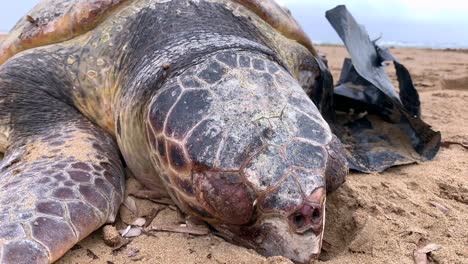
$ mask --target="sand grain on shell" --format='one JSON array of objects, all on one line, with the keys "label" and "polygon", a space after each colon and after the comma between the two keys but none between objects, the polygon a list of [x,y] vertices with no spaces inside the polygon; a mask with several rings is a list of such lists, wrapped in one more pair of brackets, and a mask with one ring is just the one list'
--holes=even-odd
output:
[{"label": "sand grain on shell", "polygon": [[[442,149],[434,161],[421,164],[394,168],[379,174],[366,174],[352,173],[343,187],[329,197],[328,202],[324,250],[321,257],[323,262],[332,264],[345,263],[413,263],[413,253],[421,240],[440,245],[442,249],[433,253],[433,258],[440,263],[468,263],[468,227],[465,222],[468,217],[468,150],[460,146],[453,145]],[[271,259],[267,260],[253,251],[232,245],[213,235],[203,236],[195,236],[162,232],[152,236],[139,236],[114,255],[109,247],[103,243],[101,229],[80,243],[81,248],[70,252],[58,263],[131,263],[136,259],[141,263],[289,263],[285,260]],[[441,131],[444,140],[468,142],[468,89],[444,89],[442,80],[449,79],[466,78],[468,66],[468,52],[419,49],[391,49],[392,53],[406,65],[412,74],[421,95],[423,118],[437,130]],[[345,48],[332,46],[318,46],[320,51],[326,53],[335,80],[337,80],[344,58],[347,54]],[[176,221],[178,217],[176,211],[164,210],[157,218],[158,223]],[[100,259],[92,259],[86,255],[88,249],[95,253]],[[434,206],[434,202],[448,209],[447,213]],[[389,69],[392,79],[396,85],[396,77],[392,69]]]}]

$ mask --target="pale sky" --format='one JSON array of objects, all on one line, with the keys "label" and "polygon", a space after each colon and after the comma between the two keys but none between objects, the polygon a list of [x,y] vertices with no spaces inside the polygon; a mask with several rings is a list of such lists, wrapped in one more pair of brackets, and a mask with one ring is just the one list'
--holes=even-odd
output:
[{"label": "pale sky", "polygon": [[468,1],[464,0],[383,0],[343,0],[339,1],[335,0],[275,0],[279,3],[293,8],[299,6],[322,7],[327,8],[341,4],[346,4],[349,9],[353,9],[353,13],[359,13],[359,15],[366,15],[378,17],[391,18],[400,18],[423,21],[458,21],[462,20],[467,21],[468,9]]},{"label": "pale sky", "polygon": [[340,4],[345,4],[350,11],[360,24],[364,25],[372,39],[382,37],[382,41],[389,42],[395,42],[417,46],[444,47],[468,47],[468,0],[462,0],[337,0],[276,0],[281,4],[287,6],[314,42],[341,43],[338,37],[324,17],[325,11],[330,9]]},{"label": "pale sky", "polygon": [[[325,11],[341,4],[345,4],[358,21],[366,27],[371,37],[376,38],[382,36],[385,41],[442,46],[460,45],[468,47],[468,0],[335,0],[276,0],[281,4],[287,6],[309,35],[313,41],[337,43],[342,43],[324,17]],[[0,32],[6,32],[14,25],[17,20],[36,4],[39,0],[0,0]]]},{"label": "pale sky", "polygon": [[10,28],[14,26],[14,24],[18,21],[20,17],[24,16],[33,6],[39,2],[38,0],[0,0],[0,10],[1,14],[0,19],[0,32],[8,32]]}]

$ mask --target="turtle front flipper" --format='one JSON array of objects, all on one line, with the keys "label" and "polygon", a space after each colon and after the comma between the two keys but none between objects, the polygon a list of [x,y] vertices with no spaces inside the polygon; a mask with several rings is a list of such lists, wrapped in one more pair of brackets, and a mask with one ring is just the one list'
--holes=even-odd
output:
[{"label": "turtle front flipper", "polygon": [[[12,131],[9,138],[11,142],[4,159],[0,164],[0,263],[46,263],[55,261],[75,244],[105,223],[114,220],[123,196],[123,171],[117,148],[112,138],[68,105],[53,98],[35,98],[31,95],[31,99],[23,98],[16,108],[18,115],[12,115]],[[6,88],[11,88],[2,79],[5,75],[0,75],[0,91],[4,96]],[[31,100],[42,101],[44,105],[33,105]],[[7,94],[10,99],[16,100]]]}]

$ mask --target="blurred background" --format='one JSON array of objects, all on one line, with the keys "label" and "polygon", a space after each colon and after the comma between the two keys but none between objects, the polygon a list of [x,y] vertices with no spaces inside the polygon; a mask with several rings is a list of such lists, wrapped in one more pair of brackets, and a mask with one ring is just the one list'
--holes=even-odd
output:
[{"label": "blurred background", "polygon": [[[380,44],[391,46],[426,47],[435,48],[468,48],[468,0],[395,0],[391,1],[383,0],[275,0],[280,4],[288,7],[315,43],[341,44],[340,40],[325,18],[325,11],[341,4],[345,4],[358,21],[358,22],[365,25],[372,39],[382,37]],[[36,4],[39,0],[24,0],[18,1],[0,0],[0,9],[2,14],[0,18],[0,33],[7,33],[17,20]]]}]

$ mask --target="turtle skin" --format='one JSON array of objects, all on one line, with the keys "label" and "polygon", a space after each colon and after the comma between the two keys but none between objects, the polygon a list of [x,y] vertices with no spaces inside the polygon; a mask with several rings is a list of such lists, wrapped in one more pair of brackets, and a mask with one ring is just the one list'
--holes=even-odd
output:
[{"label": "turtle skin", "polygon": [[323,235],[326,195],[344,182],[348,169],[342,146],[309,97],[318,74],[314,56],[310,49],[284,35],[250,9],[234,1],[158,1],[141,0],[128,2],[114,10],[93,29],[70,40],[26,50],[14,56],[0,66],[0,129],[8,140],[4,158],[0,165],[0,263],[46,263],[55,261],[75,244],[105,223],[113,222],[123,195],[123,161],[141,183],[150,190],[164,190],[184,213],[205,221],[220,235],[230,241],[256,250],[266,256],[281,255],[304,264],[319,255]]}]

